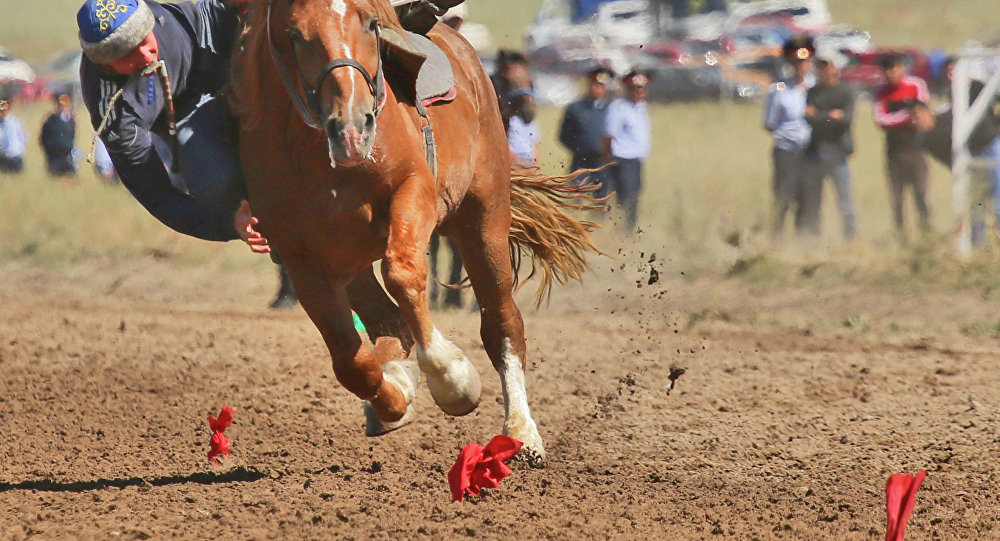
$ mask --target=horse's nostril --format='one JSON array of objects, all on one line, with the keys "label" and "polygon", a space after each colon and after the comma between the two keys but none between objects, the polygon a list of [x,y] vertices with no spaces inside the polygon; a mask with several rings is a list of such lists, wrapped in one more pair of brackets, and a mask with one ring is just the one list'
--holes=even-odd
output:
[{"label": "horse's nostril", "polygon": [[339,139],[343,135],[345,127],[344,123],[335,118],[332,117],[327,120],[325,127],[326,132],[328,136],[333,139]]},{"label": "horse's nostril", "polygon": [[374,127],[375,123],[375,115],[372,113],[366,113],[365,116],[365,128],[370,130]]}]

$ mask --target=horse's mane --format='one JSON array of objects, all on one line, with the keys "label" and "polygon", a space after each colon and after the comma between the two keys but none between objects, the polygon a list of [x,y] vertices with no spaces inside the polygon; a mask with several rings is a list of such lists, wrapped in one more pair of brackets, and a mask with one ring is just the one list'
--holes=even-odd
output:
[{"label": "horse's mane", "polygon": [[[243,28],[234,48],[231,76],[228,95],[231,112],[243,122],[254,124],[264,109],[261,93],[262,81],[255,79],[259,76],[260,66],[272,63],[267,41],[266,20],[269,4],[276,0],[252,0],[243,17]],[[362,0],[370,3],[382,27],[399,31],[403,29],[396,13],[389,0]],[[359,0],[346,0],[355,4]]]}]

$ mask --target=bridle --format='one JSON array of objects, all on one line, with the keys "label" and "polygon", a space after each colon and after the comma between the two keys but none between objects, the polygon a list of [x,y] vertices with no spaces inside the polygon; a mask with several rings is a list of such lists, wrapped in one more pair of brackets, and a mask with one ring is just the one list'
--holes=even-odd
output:
[{"label": "bridle", "polygon": [[269,50],[281,80],[293,104],[306,124],[316,129],[323,130],[323,125],[320,121],[322,114],[319,99],[319,93],[325,81],[335,69],[346,67],[356,69],[364,78],[375,101],[372,112],[373,116],[377,118],[386,102],[385,83],[381,55],[381,38],[380,27],[377,23],[374,30],[376,38],[376,51],[378,59],[376,73],[374,77],[356,60],[349,58],[335,59],[324,66],[314,85],[309,84],[295,53],[295,42],[292,40],[292,56],[305,96],[305,100],[300,96],[282,63],[274,43],[271,30],[271,0],[267,7],[266,28]]}]

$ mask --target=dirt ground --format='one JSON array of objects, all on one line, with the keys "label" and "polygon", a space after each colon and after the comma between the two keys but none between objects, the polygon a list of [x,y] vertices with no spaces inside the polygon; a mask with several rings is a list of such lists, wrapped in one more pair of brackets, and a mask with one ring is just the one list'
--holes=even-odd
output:
[{"label": "dirt ground", "polygon": [[[8,263],[0,289],[0,531],[1,539],[217,539],[618,539],[879,539],[885,536],[884,480],[891,473],[929,469],[907,532],[909,539],[1000,539],[1000,385],[997,339],[952,332],[947,324],[970,314],[994,315],[995,306],[976,293],[898,296],[847,288],[756,292],[731,279],[688,281],[670,271],[655,286],[635,287],[640,271],[611,288],[609,274],[559,292],[548,309],[536,310],[524,303],[529,340],[528,394],[549,454],[545,469],[520,467],[495,490],[462,503],[452,503],[445,473],[467,441],[487,442],[503,426],[499,379],[480,348],[477,317],[468,312],[438,312],[437,325],[471,356],[483,376],[484,396],[479,411],[460,419],[441,414],[422,388],[416,423],[379,439],[363,437],[361,403],[338,386],[318,333],[301,310],[281,314],[266,310],[272,275],[236,277],[149,261],[138,264],[96,263],[59,273]],[[225,403],[236,409],[236,423],[229,431],[233,453],[218,467],[207,462],[209,432],[205,416]],[[843,315],[863,313],[874,323],[861,330],[838,324]],[[667,391],[671,366],[686,368],[672,392]]]}]

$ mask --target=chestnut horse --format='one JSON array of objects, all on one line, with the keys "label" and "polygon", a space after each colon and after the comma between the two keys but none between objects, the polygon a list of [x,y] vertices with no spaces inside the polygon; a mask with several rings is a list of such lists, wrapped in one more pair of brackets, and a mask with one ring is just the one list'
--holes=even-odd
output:
[{"label": "chestnut horse", "polygon": [[[427,109],[437,142],[437,178],[427,160],[411,83],[382,65],[383,34],[403,32],[388,0],[253,0],[246,15],[246,27],[234,57],[231,106],[239,121],[240,154],[250,202],[273,247],[280,253],[304,308],[323,336],[339,383],[365,402],[367,435],[380,435],[409,421],[421,371],[434,400],[448,415],[466,415],[477,407],[480,396],[480,376],[463,352],[434,326],[428,306],[426,248],[435,229],[457,242],[481,311],[481,336],[486,352],[500,376],[505,406],[504,433],[524,442],[524,459],[539,465],[544,457],[543,443],[530,412],[525,387],[525,341],[521,315],[513,299],[520,249],[526,249],[546,291],[553,280],[578,279],[586,269],[585,254],[596,249],[588,237],[594,224],[577,221],[564,212],[589,191],[568,185],[565,178],[512,173],[496,97],[474,49],[453,29],[438,23],[427,36],[450,57],[458,94],[453,101]],[[362,318],[374,347],[361,340],[352,323],[351,308]],[[375,261],[381,261],[381,274],[390,300],[372,272]],[[414,345],[417,361],[405,361]]]}]

